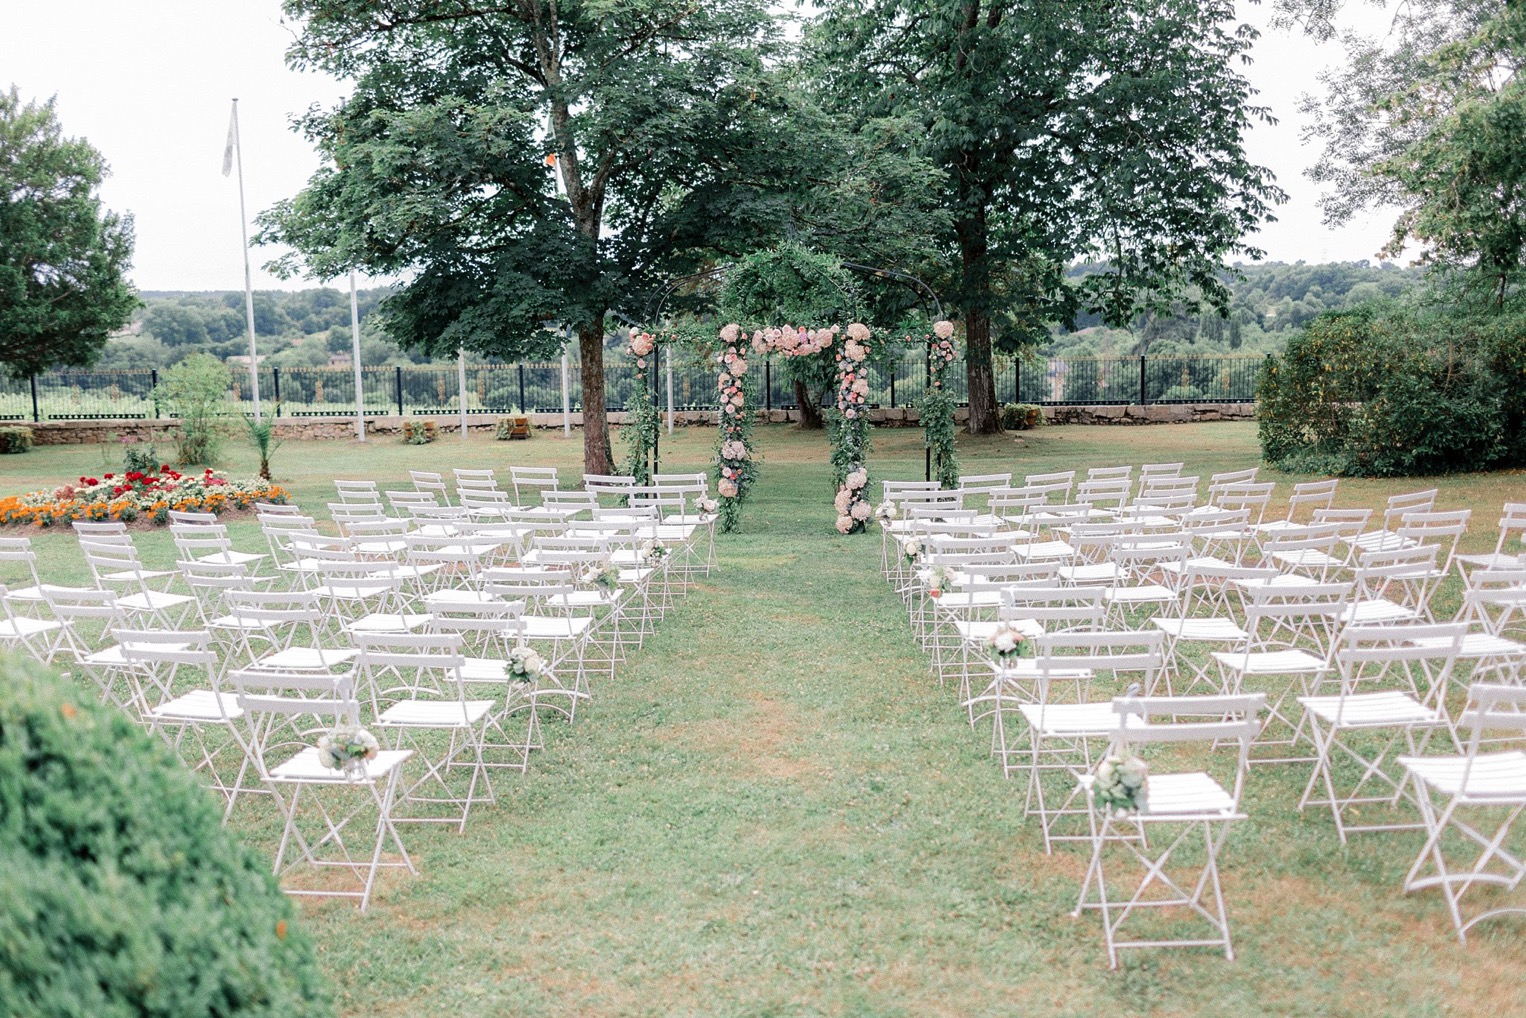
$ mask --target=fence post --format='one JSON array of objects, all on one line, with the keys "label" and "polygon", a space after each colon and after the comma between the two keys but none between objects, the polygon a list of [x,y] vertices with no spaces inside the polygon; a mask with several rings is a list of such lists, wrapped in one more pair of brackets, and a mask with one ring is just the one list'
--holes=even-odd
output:
[{"label": "fence post", "polygon": [[1142,406],[1147,405],[1146,376],[1146,357],[1142,353],[1139,358],[1139,404]]},{"label": "fence post", "polygon": [[274,400],[277,405],[281,403],[280,381],[280,370],[279,366],[272,366]]},{"label": "fence post", "polygon": [[1021,403],[1020,385],[1021,375],[1020,367],[1021,363],[1021,354],[1014,354],[1014,384],[1013,403]]},{"label": "fence post", "polygon": [[155,397],[153,398],[154,410],[154,419],[160,419],[162,412],[160,404],[157,397],[158,377],[158,373],[157,369],[150,369],[151,381],[151,394]]},{"label": "fence post", "polygon": [[528,414],[530,411],[526,404],[526,389],[525,380],[524,365],[522,362],[517,365],[518,369],[519,405],[522,413]]},{"label": "fence post", "polygon": [[765,410],[772,411],[771,360],[765,357]]},{"label": "fence post", "polygon": [[30,388],[34,423],[40,423],[39,405],[37,383],[35,374],[30,376]]},{"label": "fence post", "polygon": [[401,365],[395,365],[395,393],[399,417],[404,416],[403,383],[403,370]]},{"label": "fence post", "polygon": [[895,379],[897,362],[891,361],[889,367],[890,374],[889,383],[889,393],[890,407],[893,411],[896,407]]}]

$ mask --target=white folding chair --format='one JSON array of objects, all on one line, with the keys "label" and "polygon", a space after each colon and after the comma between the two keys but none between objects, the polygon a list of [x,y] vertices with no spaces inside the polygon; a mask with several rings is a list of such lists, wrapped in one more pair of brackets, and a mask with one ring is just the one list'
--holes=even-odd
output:
[{"label": "white folding chair", "polygon": [[[382,749],[353,775],[326,767],[315,743],[337,727],[359,725],[359,706],[354,694],[352,675],[255,671],[231,671],[229,678],[248,727],[246,739],[251,761],[284,818],[273,871],[289,895],[357,899],[362,912],[368,907],[379,872],[385,869],[405,869],[410,875],[417,873],[397,831],[392,814],[404,765],[412,756],[412,751]],[[346,872],[355,880],[352,888],[293,886],[292,880],[308,870]],[[350,845],[364,837],[365,827],[371,827],[369,842],[353,852]],[[389,848],[394,858],[382,858]]]},{"label": "white folding chair", "polygon": [[[1316,761],[1299,803],[1300,811],[1311,805],[1329,806],[1343,845],[1351,832],[1417,829],[1420,822],[1408,816],[1395,820],[1388,813],[1396,807],[1414,808],[1414,794],[1392,760],[1397,751],[1412,756],[1424,753],[1432,737],[1439,733],[1450,750],[1457,747],[1443,701],[1467,628],[1464,624],[1430,625],[1350,626],[1341,634],[1335,656],[1336,672],[1311,695],[1299,696],[1316,750]],[[1322,691],[1329,684],[1336,684],[1335,692]]]},{"label": "white folding chair", "polygon": [[[493,803],[494,795],[484,756],[488,729],[494,717],[494,700],[469,697],[464,674],[465,661],[460,633],[361,633],[355,635],[360,653],[356,659],[361,698],[369,700],[376,730],[395,749],[410,749],[424,764],[424,773],[411,778],[402,792],[402,802],[424,806],[424,815],[394,816],[397,822],[450,824],[463,832],[473,805]],[[467,770],[464,787],[452,772]],[[431,812],[444,806],[446,816]]]},{"label": "white folding chair", "polygon": [[[1221,947],[1227,959],[1234,958],[1227,910],[1219,874],[1219,857],[1233,823],[1246,818],[1241,805],[1250,747],[1260,727],[1257,717],[1266,700],[1259,693],[1231,696],[1126,698],[1115,699],[1116,722],[1111,753],[1122,759],[1136,749],[1150,756],[1144,808],[1123,815],[1096,801],[1094,775],[1084,775],[1080,782],[1089,800],[1091,856],[1073,918],[1092,908],[1100,911],[1110,968],[1117,968],[1120,950],[1165,947]],[[1159,770],[1168,761],[1175,764],[1184,746],[1236,746],[1232,775],[1213,774],[1208,767],[1195,770]],[[1161,920],[1168,909],[1208,928],[1203,936],[1183,936]],[[1154,927],[1126,937],[1124,927],[1132,920]],[[1201,836],[1201,856],[1188,848]],[[1155,746],[1172,754],[1149,754]],[[1208,749],[1209,758],[1229,755]],[[1136,879],[1122,881],[1120,870]]]},{"label": "white folding chair", "polygon": [[[1460,942],[1466,943],[1468,931],[1481,921],[1511,913],[1526,914],[1526,900],[1512,905],[1507,895],[1518,890],[1526,876],[1526,860],[1510,839],[1513,825],[1526,807],[1526,753],[1519,744],[1526,731],[1526,688],[1477,683],[1470,688],[1467,708],[1458,718],[1459,727],[1470,732],[1464,752],[1460,755],[1399,757],[1399,762],[1420,788],[1419,802],[1427,840],[1403,882],[1405,893],[1435,887],[1441,889]],[[1462,900],[1471,890],[1497,886],[1502,892],[1465,918]],[[1484,733],[1508,733],[1515,741],[1514,747],[1486,753],[1479,752]]]}]

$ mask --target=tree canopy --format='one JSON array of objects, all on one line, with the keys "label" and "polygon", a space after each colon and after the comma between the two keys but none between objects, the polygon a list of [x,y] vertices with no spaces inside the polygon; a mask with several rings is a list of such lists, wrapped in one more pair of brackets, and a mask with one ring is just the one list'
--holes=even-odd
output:
[{"label": "tree canopy", "polygon": [[[972,431],[999,429],[991,361],[993,343],[1010,348],[1046,335],[1048,326],[1089,310],[1119,326],[1147,311],[1167,311],[1180,300],[1221,308],[1228,298],[1220,274],[1225,254],[1259,254],[1240,240],[1283,198],[1267,171],[1245,158],[1243,136],[1255,120],[1271,120],[1234,64],[1246,57],[1254,32],[1232,24],[1233,6],[1220,0],[1130,0],[1107,4],[1044,2],[1017,5],[976,0],[842,0],[827,5],[808,33],[823,92],[865,121],[888,115],[917,122],[915,151],[945,173],[939,199],[949,224],[932,245],[929,269],[965,321]],[[1067,279],[1065,267],[1080,257],[1104,262],[1105,270]]]},{"label": "tree canopy", "polygon": [[338,109],[309,111],[300,127],[335,164],[316,173],[303,193],[264,216],[264,238],[284,240],[299,252],[285,267],[327,277],[357,265],[377,273],[413,272],[413,280],[382,308],[388,332],[404,346],[442,352],[463,348],[508,358],[549,352],[558,340],[541,326],[553,319],[577,328],[583,376],[585,468],[608,474],[611,463],[603,395],[605,315],[627,303],[634,282],[668,244],[663,218],[691,182],[710,173],[715,154],[756,96],[756,82],[777,30],[762,0],[656,0],[640,4],[491,4],[462,0],[288,0],[284,8],[301,30],[289,60],[354,80],[353,95]]},{"label": "tree canopy", "polygon": [[[1422,260],[1447,271],[1463,283],[1462,291],[1500,307],[1518,290],[1526,247],[1526,87],[1520,72],[1526,60],[1526,8],[1506,0],[1415,0],[1394,6],[1392,29],[1381,39],[1345,33],[1346,64],[1323,75],[1324,96],[1307,99],[1306,108],[1315,118],[1309,133],[1326,146],[1310,177],[1331,186],[1321,200],[1329,223],[1342,223],[1363,209],[1392,205],[1401,209],[1386,254],[1396,254],[1412,244],[1420,246]],[[1328,36],[1334,33],[1335,0],[1281,0],[1283,15],[1301,19],[1312,34]]]},{"label": "tree canopy", "polygon": [[127,278],[133,247],[132,218],[103,209],[98,190],[108,170],[103,156],[85,140],[64,138],[53,101],[23,103],[17,88],[0,93],[0,366],[17,377],[37,373],[55,366],[88,364],[96,358],[110,334],[126,325],[139,302]]}]

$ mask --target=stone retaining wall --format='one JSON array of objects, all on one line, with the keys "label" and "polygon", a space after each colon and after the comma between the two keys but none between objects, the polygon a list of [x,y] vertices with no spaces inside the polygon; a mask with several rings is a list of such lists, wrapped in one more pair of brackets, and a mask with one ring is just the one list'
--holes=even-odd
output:
[{"label": "stone retaining wall", "polygon": [[[1139,406],[1044,407],[1045,418],[1053,424],[1153,424],[1254,419],[1254,404],[1166,404]],[[126,420],[58,421],[33,424],[19,421],[33,430],[36,445],[99,444],[114,441],[172,441],[178,426],[175,420]],[[284,439],[341,440],[354,437],[354,417],[325,417],[317,418],[281,418],[277,423],[277,436]],[[918,413],[914,408],[870,409],[871,420],[878,426],[918,426]],[[398,438],[406,418],[395,415],[367,417],[367,436]],[[675,416],[676,425],[714,427],[715,411],[679,411]],[[561,413],[530,414],[532,427],[551,430],[564,427]],[[493,415],[469,416],[469,432],[492,433],[499,419]],[[794,410],[759,411],[759,420],[771,423],[792,423],[799,417]],[[434,418],[442,434],[459,431],[459,416],[444,413]],[[617,426],[624,424],[627,415],[618,412],[609,414],[610,424]],[[570,414],[574,429],[582,426],[582,414]],[[967,408],[956,410],[956,419],[962,423],[968,416]]]}]

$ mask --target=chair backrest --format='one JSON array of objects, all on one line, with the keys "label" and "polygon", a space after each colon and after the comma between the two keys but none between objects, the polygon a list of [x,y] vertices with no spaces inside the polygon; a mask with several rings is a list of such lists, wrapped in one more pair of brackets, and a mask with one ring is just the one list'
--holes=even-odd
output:
[{"label": "chair backrest", "polygon": [[1086,477],[1087,481],[1106,480],[1131,479],[1135,468],[1131,465],[1116,465],[1118,466],[1092,467],[1088,469]]},{"label": "chair backrest", "polygon": [[1289,498],[1287,520],[1296,521],[1302,512],[1311,515],[1316,508],[1331,508],[1338,483],[1338,478],[1324,481],[1299,483],[1294,485],[1293,491]]},{"label": "chair backrest", "polygon": [[1180,475],[1184,466],[1184,462],[1176,462],[1172,463],[1154,463],[1141,465],[1139,473],[1139,480],[1140,490],[1153,479]]},{"label": "chair backrest", "polygon": [[74,520],[71,525],[76,535],[95,539],[113,536],[125,536],[127,532],[126,524],[121,522],[95,522]]},{"label": "chair backrest", "polygon": [[432,494],[442,504],[450,505],[450,501],[448,488],[442,475],[438,472],[409,470],[410,479],[416,492]]},{"label": "chair backrest", "polygon": [[46,584],[41,587],[41,592],[53,616],[60,621],[68,623],[86,619],[100,620],[109,625],[117,625],[123,616],[113,591],[99,589],[55,586]]},{"label": "chair backrest", "polygon": [[527,500],[530,495],[536,496],[535,502],[540,502],[544,492],[558,490],[559,482],[557,468],[550,467],[510,466],[511,483],[514,490],[514,501],[520,506],[533,504]]},{"label": "chair backrest", "polygon": [[279,760],[301,749],[307,749],[321,736],[342,725],[358,725],[360,721],[359,703],[355,695],[354,673],[302,672],[261,669],[232,670],[227,677],[245,717],[249,754],[257,772],[263,778],[269,778],[272,760]]},{"label": "chair backrest", "polygon": [[1097,505],[1111,505],[1115,508],[1121,508],[1130,501],[1133,490],[1132,480],[1127,477],[1088,479],[1080,482],[1075,489],[1075,497],[1077,501]]},{"label": "chair backrest", "polygon": [[1409,513],[1420,512],[1429,512],[1433,510],[1440,490],[1433,488],[1415,492],[1391,496],[1387,501],[1383,517],[1383,530],[1393,530]]},{"label": "chair backrest", "polygon": [[22,563],[30,575],[34,586],[41,586],[41,581],[36,570],[37,554],[32,548],[30,539],[25,537],[0,537],[0,563]]},{"label": "chair backrest", "polygon": [[378,484],[373,480],[361,480],[335,479],[334,483],[339,501],[344,502],[379,503],[382,497]]},{"label": "chair backrest", "polygon": [[298,504],[285,502],[280,503],[272,502],[255,502],[253,507],[256,512],[258,518],[262,519],[266,517],[283,516],[304,516]]},{"label": "chair backrest", "polygon": [[1227,695],[1141,697],[1129,696],[1116,698],[1111,702],[1120,722],[1113,739],[1112,752],[1121,755],[1139,747],[1162,745],[1174,747],[1195,743],[1217,748],[1227,743],[1238,746],[1232,779],[1222,784],[1231,796],[1231,808],[1238,811],[1249,761],[1250,747],[1263,726],[1258,716],[1265,711],[1268,702],[1265,692]]},{"label": "chair backrest", "polygon": [[1517,781],[1507,788],[1501,788],[1497,779],[1487,769],[1475,777],[1475,769],[1479,748],[1486,733],[1510,733],[1517,740],[1526,735],[1526,686],[1474,682],[1469,688],[1466,707],[1457,718],[1458,728],[1469,732],[1465,745],[1466,761],[1461,774],[1458,797],[1493,800],[1500,805],[1526,805],[1526,792]]},{"label": "chair backrest", "polygon": [[1158,630],[1113,632],[1103,631],[1045,634],[1034,639],[1034,666],[1037,677],[1036,689],[1040,703],[1051,702],[1054,681],[1074,682],[1078,688],[1077,702],[1086,702],[1086,690],[1105,675],[1113,682],[1135,677],[1145,693],[1152,690],[1164,665],[1164,633]]},{"label": "chair backrest", "polygon": [[1443,550],[1441,568],[1449,571],[1457,545],[1466,531],[1471,518],[1471,509],[1439,512],[1414,512],[1406,514],[1396,532],[1401,539],[1439,545]]},{"label": "chair backrest", "polygon": [[1049,586],[1037,584],[1007,587],[1001,594],[1001,617],[1007,620],[1027,619],[1043,624],[1048,634],[1093,631],[1099,628],[1105,615],[1102,587]]},{"label": "chair backrest", "polygon": [[1212,474],[1210,477],[1209,488],[1210,493],[1224,486],[1256,482],[1259,472],[1259,465],[1249,468]]},{"label": "chair backrest", "polygon": [[167,517],[172,528],[201,526],[214,527],[222,526],[216,514],[208,512],[194,512],[179,510],[168,510]]},{"label": "chair backrest", "polygon": [[1261,523],[1275,488],[1275,482],[1243,482],[1223,485],[1216,490],[1210,489],[1209,500],[1210,504],[1226,510],[1247,509],[1253,512],[1255,525]]},{"label": "chair backrest", "polygon": [[966,493],[966,495],[983,494],[989,495],[995,490],[1007,488],[1011,485],[1012,473],[1002,473],[961,475],[958,480],[958,489]]},{"label": "chair backrest", "polygon": [[1076,470],[1026,475],[1022,487],[1033,489],[1042,489],[1051,501],[1068,502],[1074,485]]},{"label": "chair backrest", "polygon": [[205,631],[146,630],[120,628],[113,628],[112,636],[121,650],[123,658],[131,663],[148,666],[168,665],[172,666],[187,665],[206,669],[209,677],[215,676],[219,657],[211,647],[211,634]]},{"label": "chair backrest", "polygon": [[1468,629],[1465,623],[1437,624],[1353,625],[1346,627],[1339,636],[1335,653],[1342,713],[1347,696],[1366,693],[1364,686],[1379,682],[1404,685],[1424,702],[1437,706],[1446,693]]}]

